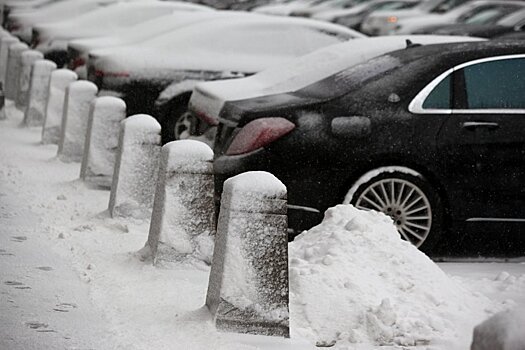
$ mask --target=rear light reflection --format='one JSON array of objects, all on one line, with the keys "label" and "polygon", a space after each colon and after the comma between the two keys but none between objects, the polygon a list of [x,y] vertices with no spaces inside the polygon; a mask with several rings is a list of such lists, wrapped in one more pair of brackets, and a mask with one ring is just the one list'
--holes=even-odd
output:
[{"label": "rear light reflection", "polygon": [[290,132],[295,128],[295,124],[283,118],[260,118],[249,123],[240,130],[226,152],[226,155],[235,155],[244,154],[266,146],[267,145],[284,136]]},{"label": "rear light reflection", "polygon": [[129,77],[129,73],[127,72],[107,72],[100,70],[95,70],[94,75],[97,77]]}]

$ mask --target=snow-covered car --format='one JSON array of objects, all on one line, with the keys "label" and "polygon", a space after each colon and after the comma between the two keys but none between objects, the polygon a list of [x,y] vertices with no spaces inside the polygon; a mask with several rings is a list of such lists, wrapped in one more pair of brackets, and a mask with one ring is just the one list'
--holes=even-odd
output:
[{"label": "snow-covered car", "polygon": [[245,78],[203,82],[196,85],[193,91],[189,104],[189,110],[194,116],[211,125],[217,125],[223,113],[228,113],[230,104],[250,99],[267,97],[278,94],[291,93],[346,69],[392,51],[404,48],[408,45],[419,45],[473,41],[483,40],[481,39],[466,37],[427,35],[407,35],[405,36],[388,36],[356,39],[346,42],[329,46],[289,61],[279,66],[269,68],[251,76]]},{"label": "snow-covered car", "polygon": [[218,199],[224,180],[247,171],[268,171],[281,180],[287,187],[289,227],[300,231],[318,223],[326,209],[340,203],[350,203],[361,209],[378,211],[390,216],[403,237],[425,251],[429,251],[440,241],[453,245],[463,236],[447,235],[459,228],[463,234],[504,232],[522,235],[525,221],[525,197],[522,192],[525,181],[525,63],[525,43],[521,41],[487,41],[410,46],[378,57],[325,78],[296,91],[240,101],[229,106],[228,112],[222,114],[215,142],[214,175]]},{"label": "snow-covered car", "polygon": [[425,34],[434,33],[434,30],[444,25],[453,24],[488,24],[525,7],[525,2],[520,0],[477,0],[462,5],[444,14],[430,14],[417,18],[410,18],[400,19],[397,23],[397,25],[393,31],[399,34],[407,34],[412,33]]},{"label": "snow-covered car", "polygon": [[59,0],[33,0],[19,1],[12,0],[10,1],[4,1],[0,3],[0,24],[2,24],[4,28],[8,28],[6,25],[9,14],[14,13],[21,13],[25,11],[31,11],[50,3],[54,2]]},{"label": "snow-covered car", "polygon": [[17,36],[25,42],[30,43],[32,36],[32,30],[34,25],[40,25],[63,20],[66,18],[71,19],[77,16],[82,15],[92,10],[117,2],[117,0],[63,0],[61,1],[52,2],[31,11],[26,11],[10,14],[7,21],[6,27],[13,35]]},{"label": "snow-covered car", "polygon": [[364,36],[357,32],[341,26],[314,20],[263,15],[238,12],[234,17],[231,13],[227,18],[218,18],[179,29],[142,42],[138,45],[96,50],[91,53],[88,63],[88,79],[96,83],[102,94],[110,94],[122,97],[126,102],[128,114],[144,113],[153,114],[162,124],[164,143],[178,137],[175,124],[186,115],[187,105],[192,89],[197,82],[211,80],[240,77],[253,74],[269,67],[282,64],[286,61],[332,44]]},{"label": "snow-covered car", "polygon": [[525,28],[525,9],[516,12],[517,9],[512,7],[498,7],[478,14],[462,23],[440,26],[435,26],[425,27],[417,31],[417,33],[434,33],[444,35],[464,35],[488,38],[493,38],[504,34],[523,31]]},{"label": "snow-covered car", "polygon": [[270,4],[254,8],[252,12],[271,15],[289,16],[292,12],[302,10],[321,3],[325,0],[287,0],[277,4]]},{"label": "snow-covered car", "polygon": [[119,30],[111,36],[107,36],[72,40],[68,45],[68,68],[77,72],[81,78],[87,78],[87,71],[85,65],[88,59],[89,52],[94,50],[136,44],[159,35],[165,33],[190,25],[200,22],[236,14],[234,12],[226,11],[194,11],[190,12],[186,11],[178,11],[169,15],[140,23],[132,27]]},{"label": "snow-covered car", "polygon": [[351,8],[362,3],[370,0],[328,0],[305,8],[292,11],[290,15],[294,16],[307,17],[313,17],[324,12]]},{"label": "snow-covered car", "polygon": [[371,14],[362,22],[361,31],[366,34],[373,35],[390,35],[395,33],[397,29],[399,21],[408,18],[417,18],[425,16],[429,14],[436,14],[445,13],[451,10],[451,9],[464,3],[469,0],[422,0],[420,4],[410,9],[380,11]]},{"label": "snow-covered car", "polygon": [[68,20],[41,25],[37,25],[33,31],[32,46],[45,54],[46,58],[52,59],[60,66],[67,62],[67,45],[70,40],[81,38],[103,36],[121,29],[128,28],[142,22],[167,15],[179,11],[211,11],[210,8],[200,5],[171,1],[140,0],[142,1],[122,1],[89,12],[83,15]]},{"label": "snow-covered car", "polygon": [[315,19],[323,20],[332,22],[346,26],[355,29],[359,30],[364,19],[374,11],[380,11],[393,10],[408,9],[417,6],[420,2],[420,0],[371,0],[352,7],[348,9],[344,9],[328,11],[325,11],[312,16]]}]

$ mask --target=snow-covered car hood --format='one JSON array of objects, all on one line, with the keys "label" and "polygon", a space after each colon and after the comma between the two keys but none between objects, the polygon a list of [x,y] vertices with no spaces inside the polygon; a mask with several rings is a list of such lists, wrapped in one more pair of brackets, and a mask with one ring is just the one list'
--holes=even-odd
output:
[{"label": "snow-covered car hood", "polygon": [[394,36],[357,39],[344,43],[333,45],[316,51],[304,56],[289,61],[277,67],[267,69],[259,73],[249,77],[238,79],[207,82],[199,83],[194,89],[190,102],[191,108],[212,118],[217,118],[222,108],[227,101],[235,101],[296,91],[338,72],[388,52],[404,48],[407,44],[407,39],[415,43],[427,44],[438,43],[483,40],[478,38],[445,36],[436,36],[432,35],[426,36],[410,35],[412,36]]}]

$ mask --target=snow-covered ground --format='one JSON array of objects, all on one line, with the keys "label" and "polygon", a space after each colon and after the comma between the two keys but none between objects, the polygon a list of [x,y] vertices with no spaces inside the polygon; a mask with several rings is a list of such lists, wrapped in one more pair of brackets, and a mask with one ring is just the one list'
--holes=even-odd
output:
[{"label": "snow-covered ground", "polygon": [[[61,163],[56,156],[57,146],[40,144],[41,128],[19,128],[23,116],[9,103],[6,109],[8,119],[0,123],[0,349],[315,349],[315,337],[321,336],[317,345],[329,346],[336,340],[335,349],[401,349],[452,350],[469,348],[473,327],[497,310],[525,304],[525,263],[518,261],[511,263],[442,263],[438,265],[444,273],[429,260],[401,241],[388,238],[390,248],[375,249],[384,237],[368,238],[359,232],[374,224],[365,216],[341,223],[339,215],[347,209],[339,209],[333,212],[323,229],[331,234],[329,239],[322,239],[320,228],[312,230],[299,241],[290,245],[291,269],[291,339],[220,333],[214,329],[211,317],[204,305],[209,273],[208,266],[174,264],[155,267],[138,259],[135,253],[143,247],[148,235],[149,222],[109,217],[107,210],[110,192],[85,186],[79,179],[80,163]],[[355,244],[354,251],[343,251],[349,244]],[[341,234],[348,231],[355,235],[350,239]],[[379,303],[371,297],[381,297]]]}]

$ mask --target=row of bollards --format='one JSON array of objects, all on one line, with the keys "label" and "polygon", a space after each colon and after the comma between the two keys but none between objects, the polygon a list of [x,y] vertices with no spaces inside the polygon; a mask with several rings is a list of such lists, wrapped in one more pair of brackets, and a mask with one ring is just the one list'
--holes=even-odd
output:
[{"label": "row of bollards", "polygon": [[194,140],[177,141],[161,146],[160,124],[150,115],[136,115],[126,118],[126,107],[123,100],[113,97],[97,97],[98,89],[93,83],[79,79],[74,72],[66,69],[57,69],[56,65],[3,31],[0,37],[0,82],[4,83],[6,98],[14,101],[16,108],[24,111],[23,126],[42,126],[42,144],[58,144],[57,156],[64,162],[81,162],[80,178],[87,182],[111,189],[108,211],[112,217],[133,217],[139,219],[151,219],[147,242],[141,251],[142,257],[154,261],[194,261],[211,265],[211,270],[206,305],[215,317],[218,330],[289,337],[286,187],[271,174],[260,172],[245,173],[232,178],[225,182],[217,228],[214,195],[213,152],[206,144]]}]

